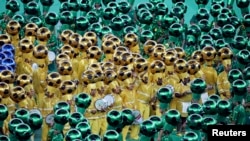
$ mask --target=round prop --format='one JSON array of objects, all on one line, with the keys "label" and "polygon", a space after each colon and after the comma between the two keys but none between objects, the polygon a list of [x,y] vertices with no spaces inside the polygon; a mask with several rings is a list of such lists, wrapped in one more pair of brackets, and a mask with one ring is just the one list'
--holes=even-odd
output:
[{"label": "round prop", "polygon": [[135,120],[133,124],[141,124],[143,121],[140,111],[136,110],[133,110],[133,114],[135,118]]},{"label": "round prop", "polygon": [[35,109],[33,109],[28,112],[31,114],[36,113],[37,114],[42,115],[40,111],[41,110]]},{"label": "round prop", "polygon": [[48,51],[48,57],[49,61],[54,61],[56,57],[55,53],[51,51]]},{"label": "round prop", "polygon": [[47,115],[45,119],[46,123],[46,124],[51,125],[54,123],[54,114],[51,114]]},{"label": "round prop", "polygon": [[107,104],[103,99],[99,99],[97,100],[96,100],[95,104],[95,108],[100,111],[101,110],[105,109],[106,107],[107,109]]},{"label": "round prop", "polygon": [[114,104],[115,100],[113,95],[110,94],[106,95],[103,99],[105,102],[106,100],[107,106],[110,106]]}]

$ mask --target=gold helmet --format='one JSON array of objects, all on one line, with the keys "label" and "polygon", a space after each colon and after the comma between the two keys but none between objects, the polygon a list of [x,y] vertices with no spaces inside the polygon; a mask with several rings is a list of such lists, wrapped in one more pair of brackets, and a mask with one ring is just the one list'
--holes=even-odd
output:
[{"label": "gold helmet", "polygon": [[120,79],[122,81],[128,78],[132,77],[132,71],[128,68],[130,67],[124,66],[123,66],[119,68],[117,75],[118,79]]},{"label": "gold helmet", "polygon": [[103,41],[108,40],[112,37],[114,37],[114,35],[112,34],[105,34],[102,38],[102,42],[105,42]]},{"label": "gold helmet", "polygon": [[33,55],[34,57],[39,59],[46,58],[48,54],[48,48],[46,46],[42,45],[37,45],[33,50]]},{"label": "gold helmet", "polygon": [[10,92],[10,88],[8,84],[4,82],[0,82],[0,94],[2,98],[6,98],[10,96],[11,90]]},{"label": "gold helmet", "polygon": [[57,55],[56,58],[56,64],[59,65],[59,62],[65,60],[70,60],[70,58],[67,54],[63,53],[61,53]]},{"label": "gold helmet", "polygon": [[95,62],[97,63],[91,63],[88,67],[88,69],[95,70],[102,70],[102,66],[100,62]]},{"label": "gold helmet", "polygon": [[135,71],[139,73],[145,71],[149,70],[148,69],[148,63],[146,59],[144,58],[139,58],[135,59],[134,63],[134,67]]},{"label": "gold helmet", "polygon": [[93,69],[94,73],[95,71],[95,76],[97,76],[96,82],[97,81],[103,81],[104,79],[104,74],[102,69],[101,68],[99,69]]},{"label": "gold helmet", "polygon": [[4,70],[0,72],[0,82],[4,82],[8,84],[14,83],[15,79],[15,75],[14,72],[13,72],[9,70]]},{"label": "gold helmet", "polygon": [[150,65],[150,72],[153,74],[157,73],[161,73],[165,71],[165,63],[163,61],[159,60],[154,60]]},{"label": "gold helmet", "polygon": [[204,60],[211,61],[216,57],[216,49],[214,47],[210,46],[207,46],[203,48],[202,51],[202,55],[204,59]]},{"label": "gold helmet", "polygon": [[5,44],[11,44],[11,40],[10,36],[9,36],[6,34],[1,34],[0,37],[0,47],[1,47]]},{"label": "gold helmet", "polygon": [[192,59],[196,60],[202,65],[203,65],[205,60],[204,59],[202,53],[202,51],[201,50],[197,50],[193,52],[191,58]]},{"label": "gold helmet", "polygon": [[154,49],[157,44],[157,42],[153,40],[148,40],[144,43],[143,48],[144,46],[144,51],[147,55],[151,55],[152,54]]},{"label": "gold helmet", "polygon": [[134,58],[133,57],[131,53],[129,52],[124,52],[126,53],[122,53],[121,56],[121,62],[120,60],[121,65],[127,65],[132,63]]},{"label": "gold helmet", "polygon": [[83,36],[83,37],[88,39],[92,42],[92,46],[95,46],[97,43],[97,36],[95,32],[94,32],[88,31],[90,32],[86,32]]},{"label": "gold helmet", "polygon": [[16,84],[19,86],[23,87],[23,89],[26,85],[31,84],[32,84],[32,77],[30,75],[24,74],[22,74],[18,76],[16,80]]},{"label": "gold helmet", "polygon": [[92,44],[91,40],[85,37],[82,37],[79,42],[78,47],[79,51],[84,52],[86,52],[92,45]]},{"label": "gold helmet", "polygon": [[59,62],[58,69],[59,74],[64,75],[71,75],[73,72],[73,70],[71,62],[68,60],[63,60]]},{"label": "gold helmet", "polygon": [[34,46],[32,42],[28,39],[26,38],[22,38],[24,39],[20,40],[18,46],[19,50],[23,53],[29,53],[33,51]]},{"label": "gold helmet", "polygon": [[177,59],[174,64],[174,66],[175,72],[179,73],[183,73],[187,72],[188,66],[187,62],[185,61],[187,60],[181,59]]},{"label": "gold helmet", "polygon": [[129,52],[127,48],[123,46],[120,46],[116,48],[113,56],[113,60],[115,65],[120,65],[121,63],[121,54],[126,53],[124,52]]},{"label": "gold helmet", "polygon": [[69,42],[69,38],[74,32],[72,30],[66,29],[68,30],[63,30],[61,34],[60,35],[60,39],[63,43],[64,44],[68,44]]},{"label": "gold helmet", "polygon": [[48,74],[46,80],[46,81],[48,85],[56,88],[59,87],[62,81],[61,75],[57,72],[52,72]]},{"label": "gold helmet", "polygon": [[96,81],[96,72],[95,74],[94,70],[88,69],[87,70],[83,72],[81,79],[82,83],[86,85],[88,85],[90,83],[95,83]]},{"label": "gold helmet", "polygon": [[116,49],[117,45],[116,47],[116,43],[111,40],[105,40],[102,44],[102,46],[101,46],[104,53],[107,54],[113,54],[115,49]]},{"label": "gold helmet", "polygon": [[108,70],[104,71],[104,80],[105,84],[108,84],[117,78],[117,73],[113,70]]},{"label": "gold helmet", "polygon": [[102,64],[102,68],[104,71],[109,70],[115,70],[116,68],[115,64],[112,62],[103,62]]},{"label": "gold helmet", "polygon": [[233,58],[233,53],[230,48],[226,47],[222,47],[224,48],[219,49],[218,54],[218,58],[219,56],[220,60],[231,59]]},{"label": "gold helmet", "polygon": [[197,60],[193,59],[192,59],[187,62],[188,66],[188,70],[187,71],[190,75],[194,75],[199,71],[201,67],[199,62]]},{"label": "gold helmet", "polygon": [[122,42],[121,41],[118,37],[114,36],[112,36],[108,39],[112,41],[117,45],[115,46],[121,46]]},{"label": "gold helmet", "polygon": [[94,59],[99,60],[101,58],[102,54],[102,53],[101,49],[97,46],[91,46],[87,51],[87,57],[90,59]]},{"label": "gold helmet", "polygon": [[64,45],[60,48],[59,53],[64,53],[68,55],[71,59],[74,57],[74,52],[75,54],[73,47],[72,47],[69,45]]},{"label": "gold helmet", "polygon": [[36,36],[36,34],[38,30],[39,27],[34,23],[30,23],[26,24],[24,28],[25,34],[25,36]]},{"label": "gold helmet", "polygon": [[46,41],[50,39],[52,33],[51,32],[47,27],[43,27],[39,28],[36,34],[37,39],[40,41]]},{"label": "gold helmet", "polygon": [[127,33],[124,38],[124,45],[129,48],[131,48],[138,44],[139,40],[137,35],[133,33]]},{"label": "gold helmet", "polygon": [[178,58],[175,52],[173,51],[166,51],[165,55],[163,56],[163,60],[165,64],[165,65],[170,66],[174,65],[174,63]]},{"label": "gold helmet", "polygon": [[175,47],[177,48],[174,48],[177,54],[177,57],[181,59],[184,59],[186,55],[184,49],[180,47]]},{"label": "gold helmet", "polygon": [[69,45],[74,48],[78,48],[80,42],[82,37],[81,35],[77,33],[74,33],[70,35],[69,40]]},{"label": "gold helmet", "polygon": [[6,32],[11,35],[15,35],[19,34],[19,33],[21,29],[21,25],[19,24],[20,23],[14,20],[10,20],[6,26]]},{"label": "gold helmet", "polygon": [[165,49],[166,47],[162,44],[157,44],[156,47],[160,47]]},{"label": "gold helmet", "polygon": [[152,53],[152,58],[153,56],[154,60],[162,60],[165,55],[166,50],[164,49],[166,48],[160,47],[155,47]]},{"label": "gold helmet", "polygon": [[16,86],[12,88],[11,91],[10,97],[13,101],[17,103],[25,99],[27,95],[26,96],[26,92],[24,88],[20,86]]},{"label": "gold helmet", "polygon": [[59,88],[60,91],[62,95],[71,94],[73,94],[75,91],[77,87],[75,83],[76,82],[74,82],[70,80],[66,80],[62,82]]}]

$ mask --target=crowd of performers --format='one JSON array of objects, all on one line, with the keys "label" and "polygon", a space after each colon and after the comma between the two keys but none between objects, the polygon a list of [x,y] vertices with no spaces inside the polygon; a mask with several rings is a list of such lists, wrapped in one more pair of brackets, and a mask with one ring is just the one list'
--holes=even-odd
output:
[{"label": "crowd of performers", "polygon": [[[58,14],[49,10],[54,1],[40,0],[41,6],[37,0],[21,0],[24,10],[24,14],[18,14],[20,3],[16,0],[6,0],[6,12],[2,13],[0,41],[0,54],[1,58],[0,73],[0,95],[1,99],[0,110],[1,140],[12,141],[26,141],[33,140],[39,129],[42,129],[41,141],[90,141],[94,140],[113,141],[139,140],[144,141],[168,141],[172,140],[195,141],[207,140],[208,125],[245,125],[250,123],[250,24],[249,1],[236,0],[236,4],[241,11],[241,17],[236,15],[233,8],[234,1],[212,0],[210,9],[205,8],[209,1],[197,0],[198,12],[193,17],[188,26],[184,20],[187,7],[184,0],[173,0],[173,7],[169,7],[162,1],[153,0],[133,6],[134,1],[106,2],[91,1],[61,0],[60,13]],[[213,18],[211,23],[208,18]]]}]

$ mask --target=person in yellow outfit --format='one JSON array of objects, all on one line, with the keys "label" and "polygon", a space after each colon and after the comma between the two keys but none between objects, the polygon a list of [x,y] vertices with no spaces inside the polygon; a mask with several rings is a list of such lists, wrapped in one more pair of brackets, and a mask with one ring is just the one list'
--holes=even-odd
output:
[{"label": "person in yellow outfit", "polygon": [[32,44],[34,44],[36,40],[36,33],[39,28],[38,25],[37,25],[34,23],[27,23],[24,28],[25,35],[25,39],[26,38],[31,41]]},{"label": "person in yellow outfit", "polygon": [[11,91],[11,95],[10,95],[12,100],[15,101],[16,105],[16,109],[23,108],[28,109],[28,103],[29,105],[27,98],[26,100],[27,95],[25,89],[23,87],[19,86],[16,86],[12,88]]},{"label": "person in yellow outfit", "polygon": [[[184,123],[188,115],[187,110],[187,108],[190,104],[191,106],[192,97],[192,93],[190,87],[190,78],[188,73],[187,72],[188,67],[187,62],[183,59],[179,59],[175,61],[175,63],[174,68],[176,73],[179,77],[180,78],[180,82],[178,83],[174,89],[175,93],[174,97],[176,98],[176,102],[175,106],[177,107],[170,107],[177,110],[180,112],[182,119],[182,124]],[[180,124],[179,131],[181,130],[181,126]],[[172,105],[171,102],[170,105]],[[174,100],[173,102],[175,102]]]},{"label": "person in yellow outfit", "polygon": [[218,91],[221,98],[221,99],[225,99],[227,100],[231,98],[230,87],[231,87],[230,83],[228,79],[228,74],[231,69],[231,60],[233,56],[233,54],[231,50],[229,48],[225,47],[223,48],[221,48],[218,52],[218,56],[224,68],[224,71],[219,74],[217,80]]},{"label": "person in yellow outfit", "polygon": [[216,56],[216,54],[217,54],[215,49],[213,48],[215,47],[208,46],[202,49],[202,55],[205,61],[205,63],[203,67],[202,68],[202,72],[203,72],[205,76],[205,80],[207,85],[208,94],[209,96],[215,94],[216,92],[217,83],[217,79],[218,75],[216,70],[213,66],[214,60]]},{"label": "person in yellow outfit", "polygon": [[112,61],[115,50],[117,47],[116,43],[113,41],[107,38],[103,38],[102,46],[101,46],[103,51],[105,55],[105,58],[101,61],[105,62]]},{"label": "person in yellow outfit", "polygon": [[188,63],[188,69],[187,71],[190,76],[190,81],[191,81],[197,78],[205,79],[204,73],[200,70],[201,66],[200,66],[199,62],[193,59],[189,59],[191,60],[188,60],[187,65]]},{"label": "person in yellow outfit", "polygon": [[14,20],[10,20],[7,25],[6,27],[6,31],[11,38],[11,43],[15,48],[16,50],[20,39],[19,32],[20,34],[21,27],[20,23]]},{"label": "person in yellow outfit", "polygon": [[[128,76],[132,75],[132,72],[127,72],[123,74],[127,76],[127,78],[124,80],[123,81],[124,84],[122,90],[121,95],[123,102],[123,108],[128,108],[132,110],[136,110],[137,109],[136,100],[136,92],[135,85],[133,81],[132,77],[128,77]],[[123,141],[126,141],[126,138],[129,131],[129,128],[131,128],[130,134],[130,138],[133,139],[137,140],[139,138],[138,133],[139,135],[139,125],[132,125],[130,126],[125,126],[122,131]]]},{"label": "person in yellow outfit", "polygon": [[154,55],[152,53],[157,44],[157,42],[153,40],[148,40],[144,43],[143,47],[145,55],[149,57],[148,58],[147,60],[149,64],[149,66],[152,62],[154,60],[152,55]]},{"label": "person in yellow outfit", "polygon": [[[42,131],[42,141],[47,141],[47,136],[49,129],[54,125],[48,121],[46,121],[46,117],[51,115],[52,113],[53,115],[53,111],[54,105],[56,105],[59,101],[60,100],[57,96],[57,94],[59,90],[60,89],[50,86],[52,84],[48,84],[46,89],[45,92],[45,96],[42,101],[41,103],[41,107],[39,108],[42,114],[44,121],[43,120]],[[50,82],[53,80],[49,80]]]}]

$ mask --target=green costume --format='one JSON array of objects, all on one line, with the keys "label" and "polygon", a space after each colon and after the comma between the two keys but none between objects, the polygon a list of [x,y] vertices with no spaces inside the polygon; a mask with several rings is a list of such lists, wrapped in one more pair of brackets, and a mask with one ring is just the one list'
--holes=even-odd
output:
[{"label": "green costume", "polygon": [[221,100],[217,102],[217,108],[218,114],[216,119],[218,124],[219,123],[225,125],[229,124],[230,122],[230,121],[229,117],[232,112],[232,106],[230,102],[225,100]]},{"label": "green costume", "polygon": [[203,117],[201,115],[197,114],[191,114],[193,115],[189,115],[187,118],[187,124],[186,131],[190,131],[194,132],[198,135],[198,139],[201,140],[202,138],[201,130],[203,121]]},{"label": "green costume", "polygon": [[122,135],[121,133],[124,126],[122,123],[123,121],[123,117],[121,112],[114,110],[110,110],[112,111],[108,112],[107,116],[107,120],[108,124],[107,130],[114,130],[119,133],[119,139],[122,140]]},{"label": "green costume", "polygon": [[172,92],[171,88],[167,87],[164,87],[160,88],[157,92],[157,99],[159,100],[160,104],[160,110],[164,111],[165,113],[169,108],[169,104],[173,98],[173,90]]}]

